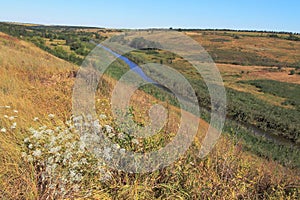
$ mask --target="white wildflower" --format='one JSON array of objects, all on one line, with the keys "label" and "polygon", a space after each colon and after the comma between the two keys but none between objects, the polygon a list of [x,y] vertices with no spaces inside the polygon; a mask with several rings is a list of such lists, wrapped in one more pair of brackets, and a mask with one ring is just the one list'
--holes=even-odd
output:
[{"label": "white wildflower", "polygon": [[56,153],[60,151],[61,150],[61,146],[56,146],[58,147],[54,147],[50,149],[49,153]]},{"label": "white wildflower", "polygon": [[56,128],[55,126],[55,131],[58,132],[62,129],[60,128],[62,127],[58,126]]},{"label": "white wildflower", "polygon": [[125,154],[126,150],[123,148],[122,148],[119,150],[121,154]]},{"label": "white wildflower", "polygon": [[138,146],[139,142],[137,139],[132,139],[132,143],[135,144],[137,144]]},{"label": "white wildflower", "polygon": [[[56,184],[52,183],[53,184],[49,184],[48,188],[51,189],[55,189],[56,188]],[[56,192],[55,194],[57,194]]]},{"label": "white wildflower", "polygon": [[53,172],[57,167],[58,165],[55,163],[51,165],[51,168]]},{"label": "white wildflower", "polygon": [[87,115],[87,120],[90,121],[93,119],[92,115],[90,114]]},{"label": "white wildflower", "polygon": [[107,160],[110,160],[112,157],[110,153],[111,153],[111,148],[107,147],[105,147],[103,152],[104,156]]},{"label": "white wildflower", "polygon": [[86,122],[84,124],[85,127],[90,127],[92,125],[90,123]]},{"label": "white wildflower", "polygon": [[53,156],[55,156],[55,160],[53,160],[57,163],[60,162],[61,158],[61,154],[59,153],[57,153]]},{"label": "white wildflower", "polygon": [[118,144],[114,144],[112,145],[114,149],[120,149],[120,145]]},{"label": "white wildflower", "polygon": [[53,164],[54,163],[54,159],[51,155],[51,157],[48,157],[47,162],[49,165],[49,166]]},{"label": "white wildflower", "polygon": [[99,120],[98,119],[94,121],[93,124],[94,127],[101,126]]},{"label": "white wildflower", "polygon": [[33,133],[33,137],[37,139],[41,138],[41,133],[35,130]]},{"label": "white wildflower", "polygon": [[79,145],[79,150],[84,151],[86,146],[84,142],[80,142]]},{"label": "white wildflower", "polygon": [[113,129],[111,126],[107,125],[103,126],[105,127],[107,133],[111,133]]},{"label": "white wildflower", "polygon": [[0,131],[0,132],[5,133],[6,133],[7,129],[6,131],[6,128],[3,127]]},{"label": "white wildflower", "polygon": [[111,138],[112,138],[116,135],[113,133],[109,133],[108,137]]},{"label": "white wildflower", "polygon": [[28,155],[27,158],[28,161],[31,162],[33,161],[33,157],[30,155]]},{"label": "white wildflower", "polygon": [[34,150],[32,155],[35,157],[40,157],[42,153],[41,150],[37,149],[35,151]]},{"label": "white wildflower", "polygon": [[18,113],[18,110],[13,110],[14,113]]},{"label": "white wildflower", "polygon": [[81,127],[81,123],[76,123],[78,122],[74,123],[75,128],[77,129]]},{"label": "white wildflower", "polygon": [[16,118],[14,116],[10,116],[8,119],[12,121],[13,120]]},{"label": "white wildflower", "polygon": [[65,157],[64,155],[65,159],[70,160],[72,157],[72,152],[66,152]]},{"label": "white wildflower", "polygon": [[4,118],[8,118],[8,115],[4,115]]},{"label": "white wildflower", "polygon": [[63,134],[66,136],[64,136],[66,140],[74,138],[73,137],[73,135],[67,133]]},{"label": "white wildflower", "polygon": [[99,120],[95,120],[93,123],[93,127],[95,132],[98,133],[100,133],[101,129],[101,124],[100,126]]},{"label": "white wildflower", "polygon": [[26,158],[27,157],[27,153],[26,152],[22,152],[21,155],[22,158]]},{"label": "white wildflower", "polygon": [[10,128],[13,129],[15,129],[17,125],[17,123],[15,121]]},{"label": "white wildflower", "polygon": [[125,134],[123,133],[119,133],[118,135],[118,139],[124,140],[125,138]]},{"label": "white wildflower", "polygon": [[99,117],[100,119],[104,119],[108,117],[104,114],[100,114]]},{"label": "white wildflower", "polygon": [[29,149],[32,149],[33,147],[32,143],[31,145],[30,143],[28,146]]},{"label": "white wildflower", "polygon": [[87,159],[86,158],[82,158],[80,162],[82,163],[80,164],[88,164]]},{"label": "white wildflower", "polygon": [[73,178],[76,176],[76,172],[74,170],[70,170],[70,177]]},{"label": "white wildflower", "polygon": [[56,141],[57,138],[56,137],[52,135],[50,139],[50,144],[53,145]]},{"label": "white wildflower", "polygon": [[53,130],[49,129],[47,129],[46,132],[47,134],[51,135],[55,132]]},{"label": "white wildflower", "polygon": [[63,194],[67,191],[66,190],[64,187],[61,187],[60,190]]},{"label": "white wildflower", "polygon": [[76,193],[77,192],[80,190],[80,186],[77,184],[76,183],[73,187],[73,189]]},{"label": "white wildflower", "polygon": [[79,162],[77,161],[76,161],[72,163],[72,167],[75,168],[77,168],[79,166]]},{"label": "white wildflower", "polygon": [[35,122],[39,120],[39,118],[38,117],[34,117],[33,120],[34,122],[35,120]]},{"label": "white wildflower", "polygon": [[54,118],[56,116],[53,114],[49,114],[48,117],[50,118]]},{"label": "white wildflower", "polygon": [[83,119],[82,116],[76,116],[78,117],[74,117],[73,120],[74,122],[78,122],[82,120]]},{"label": "white wildflower", "polygon": [[30,142],[30,137],[29,139],[28,137],[24,139],[24,143],[26,143]]},{"label": "white wildflower", "polygon": [[73,143],[68,142],[64,145],[68,148],[71,148],[72,144]]},{"label": "white wildflower", "polygon": [[111,174],[108,172],[107,172],[102,175],[100,180],[103,181],[107,181],[111,179]]},{"label": "white wildflower", "polygon": [[77,182],[81,181],[83,178],[82,174],[78,173],[79,174],[76,174],[73,180]]},{"label": "white wildflower", "polygon": [[44,126],[39,127],[39,130],[44,130],[48,127],[46,125],[42,125]]}]

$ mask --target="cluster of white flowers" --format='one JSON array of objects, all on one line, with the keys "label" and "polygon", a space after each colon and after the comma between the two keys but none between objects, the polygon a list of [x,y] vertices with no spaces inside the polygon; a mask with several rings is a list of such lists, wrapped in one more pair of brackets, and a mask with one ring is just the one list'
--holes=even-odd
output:
[{"label": "cluster of white flowers", "polygon": [[[100,114],[97,120],[91,116],[74,116],[69,120],[64,123],[58,123],[54,114],[49,114],[46,120],[53,124],[48,126],[41,125],[43,121],[36,117],[33,118],[33,122],[38,122],[35,127],[28,128],[28,135],[24,139],[22,157],[27,161],[32,163],[35,168],[39,187],[44,188],[40,191],[52,191],[54,197],[61,198],[67,198],[69,194],[76,192],[88,191],[91,184],[94,187],[97,181],[101,182],[111,179],[111,173],[107,166],[106,162],[114,162],[126,154],[128,146],[130,148],[132,144],[138,145],[139,141],[132,136],[127,132],[114,127],[110,125],[100,125],[101,120],[108,117],[104,114]],[[4,134],[13,131],[17,131],[17,120],[19,111],[11,109],[11,106],[0,106],[5,112],[0,114],[0,118],[4,118],[5,123],[0,124],[0,133]]]},{"label": "cluster of white flowers", "polygon": [[[24,139],[24,151],[22,155],[27,161],[32,162],[38,171],[39,180],[41,180],[41,185],[47,185],[48,189],[53,191],[58,197],[66,197],[67,194],[84,191],[87,186],[87,180],[92,180],[94,184],[97,181],[104,181],[110,179],[111,175],[104,162],[97,158],[91,152],[87,150],[87,145],[88,140],[93,140],[93,138],[82,134],[88,131],[93,137],[102,132],[103,129],[98,120],[93,120],[87,116],[86,120],[81,116],[73,117],[73,118],[64,124],[50,128],[46,126],[42,126],[38,128],[29,128],[30,136]],[[107,156],[110,157],[110,152],[106,150]],[[49,118],[53,119],[54,115],[49,116]]]},{"label": "cluster of white flowers", "polygon": [[[8,123],[12,125],[5,127],[0,127],[0,132],[5,133],[10,129],[8,128],[9,126],[10,128],[11,129],[15,129],[17,128],[17,122],[15,122],[15,119],[19,116],[13,115],[15,116],[10,116],[6,114],[4,114],[3,117],[4,118],[8,120],[10,122]],[[11,109],[11,106],[0,106],[0,108],[7,109]],[[16,114],[19,112],[16,110],[12,110],[13,113]],[[10,111],[11,113],[11,110],[5,112],[9,112]]]},{"label": "cluster of white flowers", "polygon": [[99,117],[101,119],[106,119],[108,117],[104,114],[100,114]]},{"label": "cluster of white flowers", "polygon": [[50,118],[54,118],[56,116],[53,114],[49,114],[48,117]]},{"label": "cluster of white flowers", "polygon": [[16,129],[17,123],[15,122],[13,122],[10,128],[12,129]]}]

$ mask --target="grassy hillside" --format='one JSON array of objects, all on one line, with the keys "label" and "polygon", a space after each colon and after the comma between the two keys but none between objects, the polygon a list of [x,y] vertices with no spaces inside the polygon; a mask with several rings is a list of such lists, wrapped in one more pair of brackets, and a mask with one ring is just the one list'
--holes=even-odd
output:
[{"label": "grassy hillside", "polygon": [[[218,64],[223,78],[228,100],[227,109],[228,117],[240,122],[250,124],[270,133],[272,135],[277,135],[287,139],[299,145],[299,124],[295,122],[300,116],[299,108],[292,103],[294,98],[292,93],[297,93],[297,90],[291,92],[290,96],[283,96],[278,93],[272,93],[244,84],[240,81],[255,80],[259,78],[263,79],[267,78],[273,80],[269,87],[275,87],[282,85],[281,88],[286,88],[289,92],[289,87],[296,88],[300,88],[299,84],[286,83],[282,83],[276,80],[288,82],[293,82],[298,83],[300,76],[296,74],[289,75],[288,69],[280,70],[277,68],[242,66],[234,66],[222,64]],[[160,50],[139,50],[126,54],[127,57],[139,64],[155,62],[156,63],[166,63],[173,68],[185,76],[193,86],[201,106],[210,109],[210,98],[206,86],[199,73],[185,60],[169,52],[165,52]],[[263,77],[267,72],[270,77]]]},{"label": "grassy hillside", "polygon": [[[72,88],[77,67],[53,56],[28,43],[4,34],[0,33],[0,156],[0,199],[56,199],[80,197],[95,199],[266,199],[296,199],[299,195],[299,169],[285,167],[273,161],[259,157],[245,150],[243,142],[237,137],[233,140],[224,134],[214,149],[206,158],[201,160],[197,157],[200,141],[208,125],[203,121],[193,144],[184,156],[168,167],[151,173],[143,174],[133,174],[110,170],[110,177],[103,182],[99,181],[97,171],[93,171],[95,162],[91,156],[83,152],[78,153],[78,148],[74,157],[82,162],[85,157],[89,165],[82,163],[78,165],[83,178],[74,180],[73,184],[63,186],[59,180],[69,169],[62,161],[63,157],[53,161],[51,166],[56,166],[53,172],[54,177],[47,177],[45,181],[41,176],[46,170],[49,164],[48,159],[55,157],[49,148],[43,148],[39,153],[37,148],[48,144],[48,135],[47,130],[53,130],[55,137],[59,138],[61,133],[69,126],[64,122],[70,119]],[[165,102],[165,106],[170,109],[170,122],[157,137],[150,138],[145,141],[134,141],[129,137],[124,140],[118,139],[119,134],[110,113],[110,104],[108,97],[116,81],[107,76],[100,84],[96,99],[96,108],[99,115],[106,116],[99,119],[102,126],[109,124],[112,128],[112,140],[119,143],[121,147],[134,151],[151,150],[162,146],[170,140],[176,130],[176,123],[180,115],[178,109]],[[147,124],[147,108],[160,101],[138,90],[131,103],[136,107],[128,113],[140,124]],[[61,149],[57,149],[58,146],[52,146],[63,155],[69,150],[68,141],[76,142],[79,137],[68,131],[69,139],[65,137],[59,139],[54,145],[60,144]],[[26,159],[21,156],[23,151],[33,155],[33,159]],[[29,141],[23,142],[24,138],[30,138]],[[36,133],[43,133],[41,137]],[[130,135],[125,132],[125,136]]]},{"label": "grassy hillside", "polygon": [[[36,116],[40,119],[45,118],[48,114],[53,113],[63,120],[70,116],[71,106],[71,96],[74,72],[78,67],[57,58],[41,50],[32,44],[25,42],[2,33],[0,33],[0,125],[1,129],[5,127],[6,131],[1,131],[0,136],[0,199],[13,199],[32,198],[37,197],[37,191],[35,174],[31,164],[24,161],[21,157],[21,144],[26,134],[26,130],[34,123],[33,120]],[[10,129],[12,123],[16,123],[16,129]]]},{"label": "grassy hillside", "polygon": [[102,41],[111,35],[122,31],[117,30],[113,30],[100,28],[88,27],[57,26],[52,26],[34,25],[26,24],[8,23],[0,22],[0,31],[27,41],[29,41],[44,50],[58,57],[76,64],[79,65],[81,64],[84,58],[95,46],[94,44],[90,43],[90,39],[91,40],[98,42]]}]

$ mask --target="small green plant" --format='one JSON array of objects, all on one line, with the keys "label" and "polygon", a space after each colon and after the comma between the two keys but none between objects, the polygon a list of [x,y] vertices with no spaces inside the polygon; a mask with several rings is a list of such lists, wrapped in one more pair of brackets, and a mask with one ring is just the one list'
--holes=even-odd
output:
[{"label": "small green plant", "polygon": [[295,74],[295,70],[290,70],[289,75],[294,75]]}]

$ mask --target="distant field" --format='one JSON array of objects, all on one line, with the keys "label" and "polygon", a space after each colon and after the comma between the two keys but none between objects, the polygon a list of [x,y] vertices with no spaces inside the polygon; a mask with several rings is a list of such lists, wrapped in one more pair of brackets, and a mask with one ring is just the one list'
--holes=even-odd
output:
[{"label": "distant field", "polygon": [[[256,66],[244,66],[240,65],[224,64],[217,63],[217,65],[221,73],[224,80],[228,82],[233,82],[237,79],[240,80],[263,79],[267,79],[276,80],[282,82],[293,83],[300,84],[300,76],[297,74],[292,75],[291,76],[290,71],[295,69],[293,68],[280,68],[276,67]],[[300,70],[294,70],[299,74]]]},{"label": "distant field", "polygon": [[[216,63],[225,63],[230,64],[247,65],[287,67],[295,67],[300,65],[300,57],[299,53],[300,49],[300,41],[286,40],[287,34],[285,37],[279,38],[270,37],[270,34],[248,33],[237,32],[207,31],[202,31],[198,32],[186,32],[186,34],[190,36],[201,44],[210,54]],[[300,36],[294,36],[298,38]]]}]

